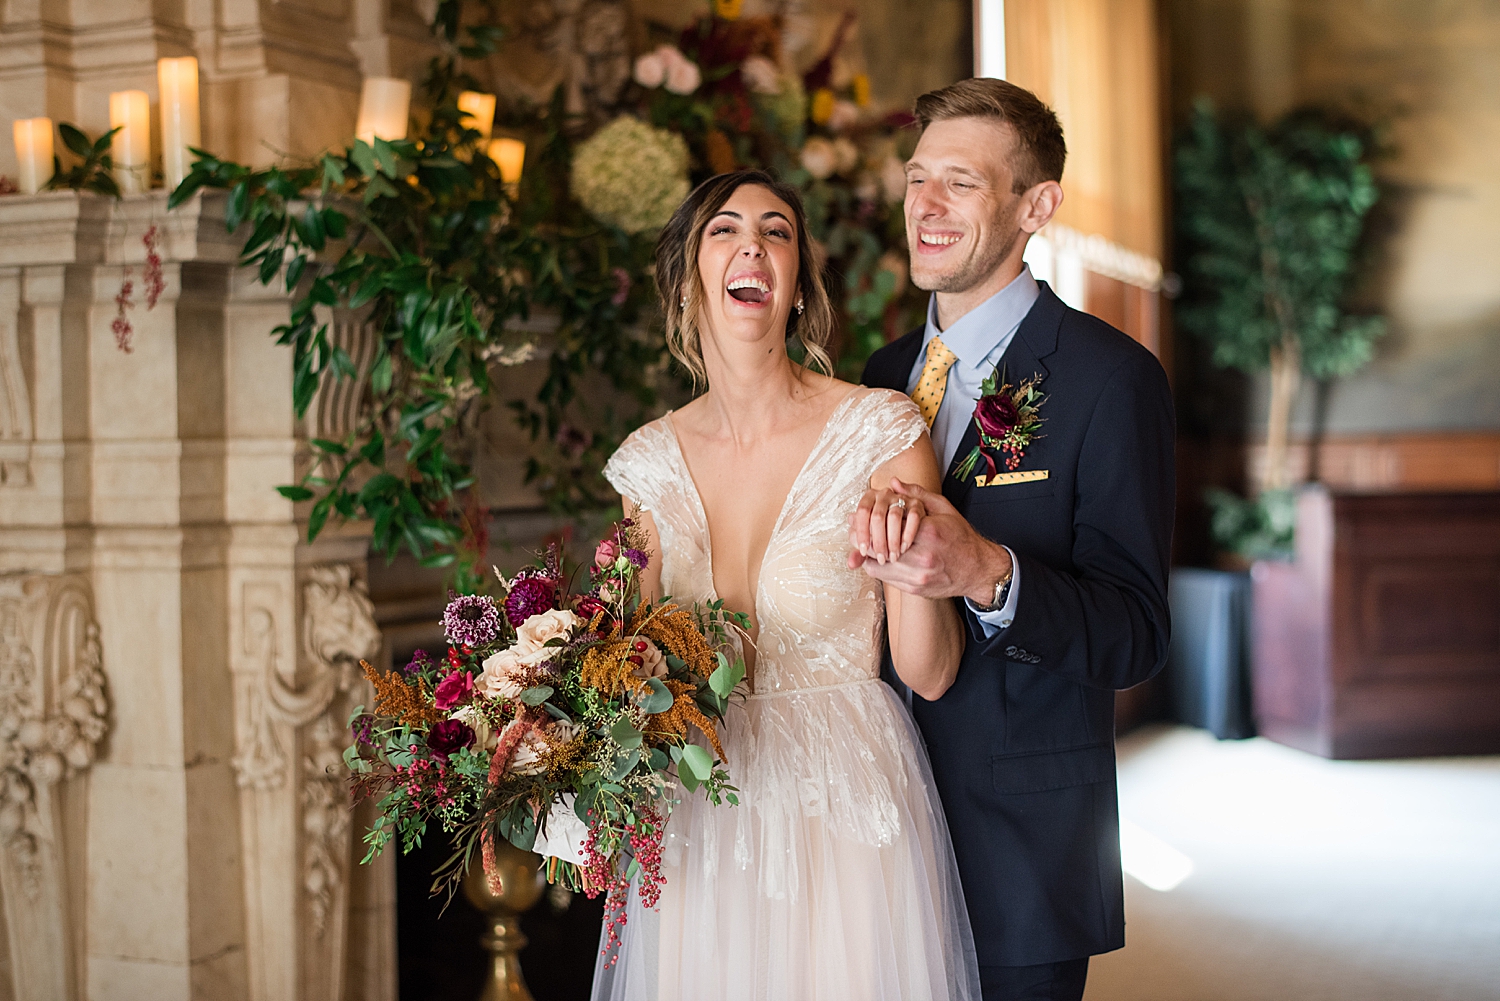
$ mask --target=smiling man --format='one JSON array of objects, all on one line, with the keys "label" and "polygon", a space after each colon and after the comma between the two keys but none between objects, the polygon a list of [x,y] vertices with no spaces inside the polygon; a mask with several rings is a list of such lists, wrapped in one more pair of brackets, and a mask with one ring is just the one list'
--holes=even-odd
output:
[{"label": "smiling man", "polygon": [[[895,481],[860,502],[876,511],[918,498],[927,512],[912,547],[892,559],[869,519],[857,517],[850,561],[908,594],[960,598],[970,633],[957,679],[935,702],[908,694],[946,811],[973,930],[985,1001],[1075,1001],[1082,997],[1089,956],[1123,946],[1123,898],[1114,756],[1114,691],[1144,682],[1164,665],[1168,644],[1167,580],[1174,498],[1173,405],[1164,372],[1152,354],[1112,326],[1063,304],[1022,262],[1027,240],[1051,219],[1063,201],[1064,138],[1056,115],[1031,93],[1004,81],[974,78],[923,96],[915,107],[923,135],[907,168],[906,223],[913,283],[932,292],[926,325],[874,353],[863,375],[865,384],[907,391],[923,411],[945,476],[941,495]],[[983,382],[993,375],[998,393],[984,395]]]}]

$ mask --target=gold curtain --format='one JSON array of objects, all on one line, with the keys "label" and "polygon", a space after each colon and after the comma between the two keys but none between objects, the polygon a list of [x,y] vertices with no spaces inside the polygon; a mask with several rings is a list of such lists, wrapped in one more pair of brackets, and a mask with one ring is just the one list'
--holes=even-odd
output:
[{"label": "gold curtain", "polygon": [[1056,221],[1084,233],[1095,234],[1160,261],[1163,250],[1163,155],[1160,106],[1159,48],[1155,0],[1005,0],[1006,75],[1009,80],[1036,93],[1060,114],[1070,151],[1063,183],[1067,195]]}]

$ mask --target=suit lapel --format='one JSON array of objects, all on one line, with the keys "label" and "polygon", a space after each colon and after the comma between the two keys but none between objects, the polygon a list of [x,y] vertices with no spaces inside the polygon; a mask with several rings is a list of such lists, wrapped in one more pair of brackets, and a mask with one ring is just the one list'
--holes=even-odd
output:
[{"label": "suit lapel", "polygon": [[923,328],[918,328],[899,339],[884,350],[872,356],[870,365],[865,374],[864,384],[876,388],[885,388],[905,393],[916,358],[921,350]]},{"label": "suit lapel", "polygon": [[[1041,359],[1055,351],[1060,324],[1066,307],[1045,282],[1039,282],[1040,292],[1039,297],[1023,320],[1001,359],[1001,366],[1012,383],[1035,376],[1044,381],[1049,372]],[[973,489],[973,475],[961,482],[954,474],[954,470],[979,443],[977,428],[970,419],[943,482],[943,495],[960,511],[964,511]]]}]

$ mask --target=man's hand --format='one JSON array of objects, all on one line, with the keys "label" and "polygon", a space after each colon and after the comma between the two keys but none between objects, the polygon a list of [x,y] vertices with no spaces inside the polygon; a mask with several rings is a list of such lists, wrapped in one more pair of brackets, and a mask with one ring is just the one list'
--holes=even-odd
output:
[{"label": "man's hand", "polygon": [[906,499],[911,507],[919,503],[925,511],[914,538],[902,551],[884,561],[866,556],[875,552],[875,541],[871,534],[872,513],[889,496],[886,491],[868,490],[850,520],[850,569],[862,567],[869,575],[904,592],[925,598],[967,597],[977,605],[988,606],[994,601],[995,584],[1012,571],[1008,550],[978,534],[969,523],[941,494],[892,478],[890,492]]}]

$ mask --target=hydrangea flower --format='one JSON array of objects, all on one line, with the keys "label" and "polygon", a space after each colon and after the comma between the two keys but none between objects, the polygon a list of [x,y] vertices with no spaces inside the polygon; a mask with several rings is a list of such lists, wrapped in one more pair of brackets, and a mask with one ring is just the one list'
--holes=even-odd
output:
[{"label": "hydrangea flower", "polygon": [[662,227],[689,192],[687,145],[679,135],[654,127],[626,114],[607,124],[577,148],[573,161],[570,184],[574,196],[593,216],[632,234]]},{"label": "hydrangea flower", "polygon": [[500,628],[499,610],[491,597],[480,595],[461,595],[453,599],[448,605],[443,617],[444,632],[451,644],[476,649],[493,642],[498,637]]}]

